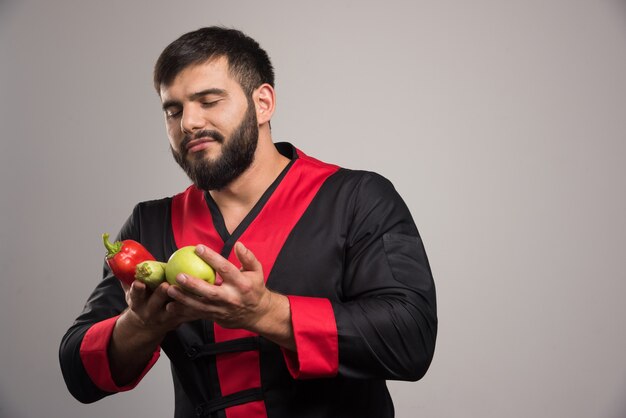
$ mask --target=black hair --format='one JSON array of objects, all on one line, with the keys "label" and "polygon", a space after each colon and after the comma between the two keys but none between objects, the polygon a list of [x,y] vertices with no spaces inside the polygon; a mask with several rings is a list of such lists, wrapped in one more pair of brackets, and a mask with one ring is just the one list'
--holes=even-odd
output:
[{"label": "black hair", "polygon": [[262,84],[267,83],[274,87],[274,70],[268,55],[255,40],[238,30],[229,28],[212,26],[203,28],[184,34],[167,46],[160,55],[155,65],[154,72],[154,86],[158,94],[162,85],[168,86],[182,70],[190,66],[207,62],[212,59],[223,57],[227,58],[230,73],[240,84],[246,95],[250,96],[254,90]]}]

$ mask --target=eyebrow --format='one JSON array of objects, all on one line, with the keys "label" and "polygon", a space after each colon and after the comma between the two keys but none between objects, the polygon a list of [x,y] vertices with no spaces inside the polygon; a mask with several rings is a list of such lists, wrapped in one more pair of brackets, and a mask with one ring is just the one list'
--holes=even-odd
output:
[{"label": "eyebrow", "polygon": [[[209,88],[192,94],[188,97],[190,101],[194,101],[208,95],[213,95],[226,96],[227,94],[226,90],[217,88]],[[172,107],[181,106],[181,102],[174,100],[168,100],[162,103],[162,107],[164,111]]]}]

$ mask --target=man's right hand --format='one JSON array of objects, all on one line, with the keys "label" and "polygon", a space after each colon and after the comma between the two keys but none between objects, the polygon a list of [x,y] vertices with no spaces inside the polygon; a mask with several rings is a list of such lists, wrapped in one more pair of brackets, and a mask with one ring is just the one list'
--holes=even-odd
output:
[{"label": "man's right hand", "polygon": [[154,290],[150,290],[144,283],[136,281],[130,286],[122,284],[125,292],[128,309],[121,314],[116,323],[113,331],[108,350],[108,355],[112,377],[118,386],[124,386],[134,381],[143,371],[166,334],[183,323],[197,318],[188,318],[175,313],[176,309],[168,308],[168,305],[177,303],[166,294],[169,284],[163,283]]},{"label": "man's right hand", "polygon": [[123,284],[126,296],[126,301],[129,307],[122,315],[128,317],[129,325],[136,327],[135,331],[144,334],[147,338],[152,337],[160,340],[168,332],[174,329],[182,323],[195,318],[186,318],[172,312],[173,311],[166,306],[171,303],[176,303],[172,298],[167,295],[168,283],[163,283],[155,289],[151,290],[142,282],[136,281],[130,286]]}]

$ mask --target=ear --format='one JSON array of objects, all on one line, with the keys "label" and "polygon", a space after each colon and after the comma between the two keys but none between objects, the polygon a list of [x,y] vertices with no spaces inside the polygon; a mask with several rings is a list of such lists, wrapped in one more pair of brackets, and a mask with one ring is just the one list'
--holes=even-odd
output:
[{"label": "ear", "polygon": [[257,120],[259,125],[261,125],[270,121],[275,109],[275,93],[273,87],[266,83],[258,87],[253,94],[253,98],[255,103]]}]

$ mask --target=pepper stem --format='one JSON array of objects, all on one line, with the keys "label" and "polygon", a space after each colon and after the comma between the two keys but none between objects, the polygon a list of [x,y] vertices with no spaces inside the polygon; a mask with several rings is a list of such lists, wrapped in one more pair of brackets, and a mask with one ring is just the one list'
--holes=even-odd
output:
[{"label": "pepper stem", "polygon": [[115,256],[121,249],[123,245],[124,244],[120,241],[116,241],[115,243],[110,243],[109,240],[109,234],[105,232],[102,236],[103,241],[104,245],[108,252],[106,256],[107,258],[111,258]]}]

